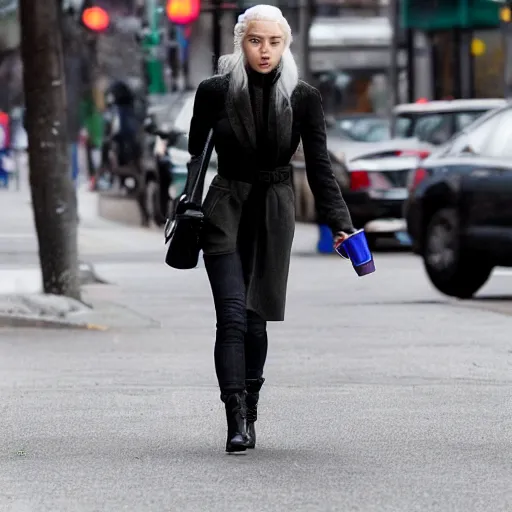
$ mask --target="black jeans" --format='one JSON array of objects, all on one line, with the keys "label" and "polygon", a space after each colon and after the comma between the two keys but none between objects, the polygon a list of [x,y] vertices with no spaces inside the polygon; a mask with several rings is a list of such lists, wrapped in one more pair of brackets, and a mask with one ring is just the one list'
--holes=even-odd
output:
[{"label": "black jeans", "polygon": [[214,353],[216,372],[221,392],[226,394],[239,392],[245,390],[245,379],[257,379],[262,377],[267,354],[268,342],[266,327],[266,321],[254,312],[246,310],[246,290],[242,264],[238,253],[221,255],[204,256],[205,265],[212,290],[216,312],[217,322],[215,349]]}]

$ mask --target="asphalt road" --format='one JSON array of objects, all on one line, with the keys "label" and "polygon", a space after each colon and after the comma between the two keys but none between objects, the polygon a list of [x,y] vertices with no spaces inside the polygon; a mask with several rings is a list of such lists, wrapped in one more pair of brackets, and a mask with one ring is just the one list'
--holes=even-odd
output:
[{"label": "asphalt road", "polygon": [[506,304],[512,291],[512,275],[499,271],[482,292],[480,302],[453,302],[437,294],[428,284],[419,260],[406,253],[377,253],[377,274],[358,279],[348,264],[336,257],[311,256],[312,231],[299,231],[299,247],[293,259],[286,322],[270,326],[270,347],[258,423],[258,448],[236,456],[224,454],[225,424],[213,368],[214,315],[204,270],[171,271],[157,261],[158,249],[134,259],[130,254],[97,258],[96,271],[111,284],[90,286],[86,292],[156,321],[150,325],[105,331],[0,330],[0,512],[73,512],[254,511],[499,512],[512,510],[512,330],[508,308],[497,314],[495,304]]}]

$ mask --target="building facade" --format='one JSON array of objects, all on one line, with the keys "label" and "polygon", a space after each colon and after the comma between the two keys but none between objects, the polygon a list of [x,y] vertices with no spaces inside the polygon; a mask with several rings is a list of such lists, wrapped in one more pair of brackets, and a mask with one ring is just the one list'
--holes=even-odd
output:
[{"label": "building facade", "polygon": [[506,93],[507,60],[505,54],[508,25],[500,20],[500,14],[503,4],[495,0],[401,0],[400,5],[400,28],[422,34],[426,39],[431,60],[432,76],[432,91],[427,97],[434,99],[446,98],[501,97]]}]

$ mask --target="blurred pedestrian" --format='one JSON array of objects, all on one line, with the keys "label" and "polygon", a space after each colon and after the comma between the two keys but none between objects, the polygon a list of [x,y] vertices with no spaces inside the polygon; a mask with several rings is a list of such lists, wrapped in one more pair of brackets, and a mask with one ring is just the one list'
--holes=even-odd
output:
[{"label": "blurred pedestrian", "polygon": [[254,448],[256,440],[254,427],[260,390],[264,382],[263,373],[267,352],[267,322],[284,320],[287,281],[295,220],[295,211],[290,162],[302,138],[308,179],[320,212],[332,231],[336,241],[343,239],[354,230],[349,212],[332,171],[326,147],[325,121],[319,91],[298,79],[297,67],[290,49],[291,29],[279,8],[258,4],[240,15],[234,30],[234,53],[220,57],[219,74],[202,82],[197,89],[189,137],[189,152],[194,156],[202,154],[209,131],[213,128],[215,147],[218,157],[218,172],[209,189],[203,205],[205,220],[202,243],[206,268],[213,294],[217,319],[215,362],[222,400],[225,404],[228,429],[226,451],[231,452]]}]

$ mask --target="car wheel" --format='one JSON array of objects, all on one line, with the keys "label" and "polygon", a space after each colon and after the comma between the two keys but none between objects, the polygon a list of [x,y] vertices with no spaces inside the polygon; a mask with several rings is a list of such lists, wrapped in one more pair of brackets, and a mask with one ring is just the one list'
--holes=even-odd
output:
[{"label": "car wheel", "polygon": [[461,244],[459,221],[457,213],[454,209],[441,209],[434,214],[427,228],[423,252],[423,258],[426,271],[433,285],[441,292],[447,295],[463,299],[471,298],[487,281],[494,267],[480,255],[465,249]]}]

